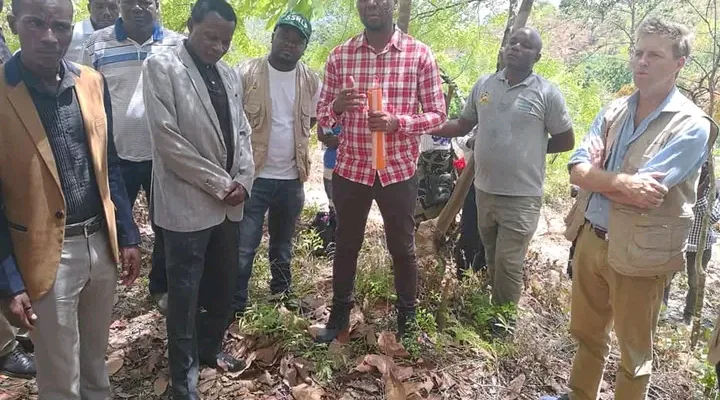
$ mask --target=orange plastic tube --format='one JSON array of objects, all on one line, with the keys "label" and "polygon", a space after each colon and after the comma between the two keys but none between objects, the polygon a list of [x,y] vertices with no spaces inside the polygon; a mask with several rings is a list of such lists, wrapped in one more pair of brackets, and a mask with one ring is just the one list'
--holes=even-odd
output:
[{"label": "orange plastic tube", "polygon": [[[386,151],[385,132],[372,132],[372,165],[375,170],[382,170],[386,168]],[[371,111],[382,111],[383,107],[382,91],[382,87],[373,87],[368,92],[368,106]]]}]

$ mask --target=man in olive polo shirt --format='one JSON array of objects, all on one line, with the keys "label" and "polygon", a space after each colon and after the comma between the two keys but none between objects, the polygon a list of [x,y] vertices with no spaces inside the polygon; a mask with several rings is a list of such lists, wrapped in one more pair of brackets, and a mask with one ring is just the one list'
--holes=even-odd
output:
[{"label": "man in olive polo shirt", "polygon": [[522,292],[524,258],[530,241],[538,225],[542,200],[546,154],[571,150],[574,145],[572,124],[562,95],[557,87],[533,72],[533,66],[541,58],[542,42],[537,32],[529,28],[522,28],[513,33],[503,52],[506,68],[494,74],[483,76],[477,82],[459,119],[449,121],[433,135],[450,137],[465,136],[477,123],[478,127],[474,145],[476,198],[478,210],[478,224],[491,278],[493,304],[517,304]]}]

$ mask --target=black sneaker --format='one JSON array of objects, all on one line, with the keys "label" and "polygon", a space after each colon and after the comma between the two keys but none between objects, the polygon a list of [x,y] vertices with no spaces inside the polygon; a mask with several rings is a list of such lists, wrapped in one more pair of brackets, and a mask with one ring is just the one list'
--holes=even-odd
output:
[{"label": "black sneaker", "polygon": [[13,351],[6,355],[0,358],[0,373],[12,377],[24,379],[33,379],[36,375],[36,369],[35,360],[33,356],[26,353],[22,346],[17,345]]}]

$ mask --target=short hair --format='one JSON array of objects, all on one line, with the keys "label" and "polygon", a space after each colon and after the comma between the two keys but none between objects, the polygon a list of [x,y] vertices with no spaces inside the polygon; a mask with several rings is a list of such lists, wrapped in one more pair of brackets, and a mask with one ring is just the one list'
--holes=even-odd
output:
[{"label": "short hair", "polygon": [[[11,11],[13,15],[17,16],[22,10],[22,4],[24,0],[11,0]],[[74,4],[72,0],[68,0],[70,3],[74,14]]]},{"label": "short hair", "polygon": [[225,0],[198,0],[193,6],[191,12],[191,18],[193,22],[200,23],[212,12],[218,13],[221,17],[227,21],[235,23],[237,22],[236,14],[230,4]]},{"label": "short hair", "polygon": [[673,54],[675,58],[687,57],[691,54],[692,36],[691,31],[684,25],[677,23],[663,20],[657,17],[653,17],[643,21],[636,31],[636,42],[641,36],[652,35],[657,35],[672,40]]}]

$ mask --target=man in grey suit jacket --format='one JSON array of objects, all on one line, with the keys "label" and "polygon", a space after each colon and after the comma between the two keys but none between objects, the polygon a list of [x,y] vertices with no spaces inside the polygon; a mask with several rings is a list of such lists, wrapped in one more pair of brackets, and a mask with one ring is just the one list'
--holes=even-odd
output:
[{"label": "man in grey suit jacket", "polygon": [[221,351],[221,343],[230,315],[230,305],[236,280],[238,260],[238,223],[243,217],[243,202],[249,197],[254,174],[254,167],[250,141],[250,127],[242,109],[240,84],[235,73],[219,59],[227,52],[236,24],[236,15],[226,0],[197,0],[188,19],[189,38],[173,50],[148,58],[143,67],[144,97],[153,145],[153,211],[156,225],[163,227],[168,285],[167,329],[173,399],[198,399],[197,384],[199,363],[235,372],[244,366],[242,362]]}]

